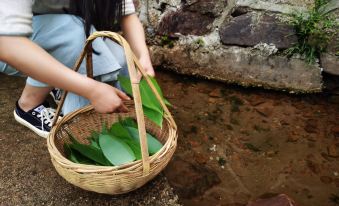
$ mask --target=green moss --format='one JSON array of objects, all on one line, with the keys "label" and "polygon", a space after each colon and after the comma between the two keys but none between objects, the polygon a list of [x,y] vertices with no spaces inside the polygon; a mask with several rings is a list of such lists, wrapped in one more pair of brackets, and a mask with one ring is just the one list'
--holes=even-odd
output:
[{"label": "green moss", "polygon": [[198,38],[197,41],[196,39],[194,43],[198,45],[200,48],[200,46],[204,46],[205,44],[204,40],[202,38]]}]

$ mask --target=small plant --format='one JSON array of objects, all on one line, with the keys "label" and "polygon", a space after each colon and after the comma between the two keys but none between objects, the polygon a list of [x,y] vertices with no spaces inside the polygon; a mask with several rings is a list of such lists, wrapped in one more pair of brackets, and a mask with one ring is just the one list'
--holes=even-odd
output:
[{"label": "small plant", "polygon": [[161,39],[161,46],[168,46],[168,48],[173,48],[174,46],[174,42],[171,38],[170,40],[170,37],[166,36],[162,36]]},{"label": "small plant", "polygon": [[321,53],[325,51],[330,41],[335,34],[338,24],[335,18],[331,17],[329,13],[322,13],[320,10],[321,7],[328,3],[329,0],[315,0],[315,6],[306,13],[298,13],[292,14],[292,19],[290,23],[295,28],[298,39],[298,43],[291,48],[286,50],[286,54],[290,57],[294,54],[298,53],[305,56],[306,61],[310,64],[315,63],[316,59],[319,58]]}]

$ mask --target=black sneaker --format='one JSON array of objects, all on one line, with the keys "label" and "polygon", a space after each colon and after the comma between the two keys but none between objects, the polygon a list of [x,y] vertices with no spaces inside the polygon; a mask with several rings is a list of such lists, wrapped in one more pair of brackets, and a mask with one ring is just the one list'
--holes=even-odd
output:
[{"label": "black sneaker", "polygon": [[27,112],[23,111],[19,106],[17,101],[16,103],[16,107],[14,111],[14,116],[16,121],[23,125],[27,127],[37,134],[42,137],[47,138],[51,129],[53,118],[54,120],[55,113],[55,109],[51,108],[48,108],[47,104],[42,104]]},{"label": "black sneaker", "polygon": [[53,99],[56,104],[59,104],[60,101],[62,96],[62,91],[60,89],[56,88],[55,88],[51,90],[50,95],[51,95]]}]

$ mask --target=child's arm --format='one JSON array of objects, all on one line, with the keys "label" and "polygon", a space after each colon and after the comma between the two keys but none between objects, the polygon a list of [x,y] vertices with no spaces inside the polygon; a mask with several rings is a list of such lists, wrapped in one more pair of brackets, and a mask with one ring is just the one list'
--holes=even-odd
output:
[{"label": "child's arm", "polygon": [[142,25],[136,14],[130,14],[132,15],[123,16],[121,25],[124,36],[128,42],[130,44],[133,51],[137,57],[138,57],[141,64],[146,71],[148,75],[154,76],[155,75],[153,67],[151,61],[149,52],[147,46],[146,46],[144,30]]},{"label": "child's arm", "polygon": [[106,84],[98,82],[73,71],[66,67],[51,56],[45,51],[26,37],[0,36],[0,60],[9,64],[20,71],[40,81],[45,82],[53,86],[70,91],[89,99],[94,107],[98,112],[105,113],[112,112],[117,109],[120,111],[127,111],[127,108],[123,105],[122,100],[130,99],[122,92]]}]

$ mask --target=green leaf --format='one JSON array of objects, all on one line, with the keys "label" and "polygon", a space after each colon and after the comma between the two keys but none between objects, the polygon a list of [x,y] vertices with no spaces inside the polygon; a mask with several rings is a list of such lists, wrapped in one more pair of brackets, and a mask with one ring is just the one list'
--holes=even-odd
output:
[{"label": "green leaf", "polygon": [[71,149],[72,151],[69,156],[69,159],[74,162],[80,164],[94,165],[98,164],[96,163],[95,162],[91,160],[86,157],[85,157],[78,152],[74,150]]},{"label": "green leaf", "polygon": [[[160,141],[156,139],[156,138],[151,135],[147,133],[146,135],[148,147],[148,151],[150,155],[152,155],[159,151],[163,146],[160,142]],[[140,145],[140,141],[138,129],[131,127],[126,127],[126,128],[129,132],[131,136],[137,140],[139,140],[138,141]]]},{"label": "green leaf", "polygon": [[144,115],[154,122],[155,123],[160,127],[162,127],[163,119],[163,114],[153,110],[146,107],[143,107]]},{"label": "green leaf", "polygon": [[130,117],[127,118],[119,120],[124,127],[128,126],[136,128],[138,127],[137,124],[136,120]]},{"label": "green leaf", "polygon": [[[100,148],[98,148],[92,145],[81,144],[81,143],[77,141],[77,140],[70,132],[66,131],[69,136],[71,141],[74,144],[69,144],[69,146],[71,150],[75,150],[87,158],[88,158],[101,165],[107,166],[111,166],[110,162],[105,158]],[[94,133],[93,131],[92,136]]]},{"label": "green leaf", "polygon": [[82,155],[100,164],[101,165],[107,166],[111,166],[111,165],[107,160],[103,154],[101,150],[95,147],[94,146],[81,144],[74,143],[70,145],[70,148],[77,151]]},{"label": "green leaf", "polygon": [[125,142],[121,140],[117,137],[110,135],[103,134],[99,136],[99,144],[105,157],[114,165],[120,165],[132,162],[136,159],[135,155],[131,148]]},{"label": "green leaf", "polygon": [[99,140],[98,139],[100,134],[98,132],[94,131],[92,132],[90,137],[88,137],[88,141],[89,140],[91,144],[89,145],[91,145],[99,149],[100,149],[99,142]]},{"label": "green leaf", "polygon": [[[164,97],[161,89],[159,85],[154,77],[148,76],[151,81],[158,92],[162,98],[162,99],[166,105],[171,106],[172,106],[170,102],[166,99]],[[145,82],[147,83],[146,80]]]},{"label": "green leaf", "polygon": [[[147,117],[151,120],[153,121],[161,127],[162,125],[163,114],[163,110],[159,102],[144,78],[140,82],[140,91],[143,107],[144,112]],[[132,96],[132,91],[130,79],[127,77],[119,75],[118,79],[122,87],[126,92],[128,94]],[[158,91],[160,95],[161,96],[163,95],[159,86],[154,78],[150,78],[153,84]],[[169,102],[163,98],[166,104],[169,104]]]},{"label": "green leaf", "polygon": [[110,129],[110,134],[117,137],[126,138],[130,138],[130,134],[128,133],[127,128],[126,130],[120,122],[117,122],[113,124]]},{"label": "green leaf", "polygon": [[140,160],[141,158],[141,152],[140,143],[139,143],[132,138],[128,131],[124,126],[126,125],[133,126],[131,127],[136,126],[137,128],[136,122],[131,118],[127,118],[123,120],[120,119],[120,122],[115,123],[111,126],[110,130],[110,134],[119,138],[127,144],[133,151],[137,160]]},{"label": "green leaf", "polygon": [[138,160],[142,159],[141,148],[140,143],[137,141],[133,139],[129,139],[125,138],[120,140],[124,141],[130,148],[131,148],[136,158],[136,160]]}]

